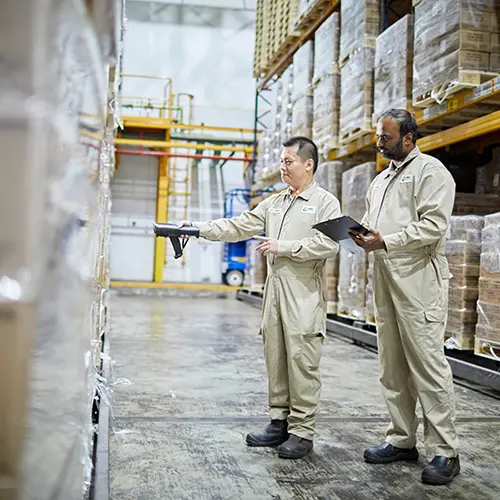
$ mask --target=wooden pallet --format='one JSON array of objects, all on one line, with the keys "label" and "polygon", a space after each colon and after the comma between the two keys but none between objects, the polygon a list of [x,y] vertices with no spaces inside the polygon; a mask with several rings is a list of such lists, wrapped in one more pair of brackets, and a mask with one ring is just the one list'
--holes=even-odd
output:
[{"label": "wooden pallet", "polygon": [[362,137],[368,134],[372,134],[374,130],[366,128],[356,128],[356,129],[340,135],[339,144],[344,145],[350,143],[357,140]]},{"label": "wooden pallet", "polygon": [[302,13],[296,18],[293,24],[295,30],[302,31],[307,30],[310,26],[314,24],[319,17],[326,16],[331,13],[335,10],[335,2],[331,0],[316,0]]},{"label": "wooden pallet", "polygon": [[475,337],[474,353],[479,356],[500,361],[500,341],[485,340]]},{"label": "wooden pallet", "polygon": [[467,333],[454,333],[450,335],[446,335],[445,347],[458,350],[474,350],[475,343],[475,339],[473,334]]},{"label": "wooden pallet", "polygon": [[[443,85],[436,87],[422,95],[418,96],[413,99],[413,106],[419,108],[426,108],[433,105],[437,102],[433,95],[438,95],[442,94],[446,96],[444,100],[446,100],[454,94],[464,89],[476,87],[484,83],[497,77],[498,73],[480,71],[470,70],[460,70],[458,81],[454,82],[448,82]],[[442,93],[444,89],[446,92]]]}]

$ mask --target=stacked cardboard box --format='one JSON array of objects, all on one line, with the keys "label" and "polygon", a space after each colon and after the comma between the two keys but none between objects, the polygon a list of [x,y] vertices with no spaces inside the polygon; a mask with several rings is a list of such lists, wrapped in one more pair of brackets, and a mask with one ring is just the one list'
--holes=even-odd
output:
[{"label": "stacked cardboard box", "polygon": [[500,196],[495,194],[485,194],[463,193],[456,193],[453,215],[485,215],[500,211]]},{"label": "stacked cardboard box", "polygon": [[482,341],[496,348],[500,348],[500,213],[495,213],[485,217],[485,222],[482,234],[482,246],[480,262],[479,297],[477,306],[478,318],[478,322],[476,328],[476,353],[482,345]]},{"label": "stacked cardboard box", "polygon": [[378,36],[376,42],[375,69],[374,112],[373,126],[384,111],[389,108],[396,108],[411,109],[412,97],[413,36],[413,15],[408,15],[395,23]]},{"label": "stacked cardboard box", "polygon": [[7,1],[0,17],[2,76],[0,80],[0,214],[0,367],[0,498],[12,500],[27,499],[47,500],[55,497],[78,500],[86,493],[91,474],[92,406],[96,391],[98,348],[105,323],[105,303],[101,300],[107,292],[107,243],[109,239],[109,177],[113,154],[109,143],[91,139],[85,146],[81,140],[83,130],[104,131],[106,102],[105,69],[111,49],[105,33],[98,36],[85,9],[91,2]]},{"label": "stacked cardboard box", "polygon": [[292,123],[293,115],[292,111],[293,107],[294,83],[294,66],[292,65],[286,69],[281,78],[283,88],[282,99],[281,124],[281,142],[285,141],[292,136]]},{"label": "stacked cardboard box", "polygon": [[265,129],[259,136],[258,140],[257,149],[257,158],[255,167],[254,180],[256,182],[260,182],[262,179],[264,177],[270,173],[271,164],[272,144],[273,136],[271,131]]},{"label": "stacked cardboard box", "polygon": [[369,253],[368,256],[367,282],[366,286],[365,297],[366,322],[370,324],[376,324],[375,317],[374,292],[373,281],[374,255],[373,253]]},{"label": "stacked cardboard box", "polygon": [[316,32],[315,37],[314,73],[313,82],[313,138],[323,156],[327,156],[329,150],[337,146],[339,129],[340,95],[340,73],[338,64],[340,43],[340,15],[336,12],[330,16]]},{"label": "stacked cardboard box", "polygon": [[[429,98],[443,98],[461,86],[474,86],[492,78],[491,72],[498,72],[497,58],[492,50],[492,36],[496,29],[493,20],[497,9],[495,0],[419,0],[414,2],[415,8],[415,22],[413,99],[414,105],[425,106],[432,103]],[[493,38],[496,47],[496,37]]]},{"label": "stacked cardboard box", "polygon": [[446,254],[453,277],[449,283],[448,317],[446,331],[446,336],[454,340],[449,346],[461,349],[474,349],[474,342],[475,326],[477,322],[476,306],[478,295],[479,268],[481,249],[481,234],[484,223],[484,217],[470,215],[472,216],[452,216],[447,234],[446,247]]},{"label": "stacked cardboard box", "polygon": [[[339,287],[339,297],[338,314],[364,321],[366,317],[365,296],[368,262],[368,256],[364,253],[352,253],[341,247],[340,256]],[[367,191],[376,174],[376,163],[368,162],[357,166],[345,171],[343,175],[342,190],[342,212],[361,222],[366,210],[365,199]]]},{"label": "stacked cardboard box", "polygon": [[300,135],[312,138],[313,101],[312,84],[314,65],[314,41],[312,40],[305,43],[295,54],[293,58],[294,77],[292,101],[292,135]]},{"label": "stacked cardboard box", "polygon": [[[331,193],[341,202],[342,182],[343,173],[349,168],[342,162],[334,161],[321,163],[316,174],[316,180],[319,185]],[[328,260],[325,265],[324,270],[324,281],[325,293],[328,304],[328,314],[337,314],[338,302],[339,263],[339,253],[333,258]]]},{"label": "stacked cardboard box", "polygon": [[374,63],[376,38],[379,32],[379,0],[346,0],[341,3],[341,33],[340,52],[341,74],[341,94],[339,135],[341,144],[355,139],[355,134],[371,130],[373,107]]},{"label": "stacked cardboard box", "polygon": [[254,240],[249,240],[247,243],[247,248],[246,252],[248,257],[247,265],[248,265],[249,284],[252,289],[259,290],[263,289],[267,276],[267,257],[255,251],[256,246],[258,245],[258,241]]}]

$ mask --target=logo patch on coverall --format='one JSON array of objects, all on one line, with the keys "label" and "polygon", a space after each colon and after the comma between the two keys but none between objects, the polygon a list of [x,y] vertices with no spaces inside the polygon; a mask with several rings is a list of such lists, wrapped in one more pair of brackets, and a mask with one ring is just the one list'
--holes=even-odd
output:
[{"label": "logo patch on coverall", "polygon": [[411,175],[403,175],[400,182],[403,183],[411,183],[413,179],[413,176]]},{"label": "logo patch on coverall", "polygon": [[316,213],[316,207],[312,206],[303,206],[301,212],[304,213],[308,213],[312,214]]}]

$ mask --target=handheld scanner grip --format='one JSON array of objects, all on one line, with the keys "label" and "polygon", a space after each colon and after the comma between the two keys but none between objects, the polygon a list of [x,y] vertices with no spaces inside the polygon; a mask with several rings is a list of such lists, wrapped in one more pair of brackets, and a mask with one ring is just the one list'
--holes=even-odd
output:
[{"label": "handheld scanner grip", "polygon": [[176,224],[164,223],[154,223],[153,226],[155,235],[159,237],[174,238],[185,237],[189,236],[194,237],[199,237],[199,228],[190,226],[186,226],[180,227]]}]

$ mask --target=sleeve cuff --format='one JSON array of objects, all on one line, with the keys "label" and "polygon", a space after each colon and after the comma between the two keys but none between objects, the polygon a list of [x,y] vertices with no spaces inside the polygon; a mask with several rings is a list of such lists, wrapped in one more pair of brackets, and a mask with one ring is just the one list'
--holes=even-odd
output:
[{"label": "sleeve cuff", "polygon": [[383,237],[387,253],[388,252],[390,252],[400,248],[400,241],[399,237],[397,233],[386,236],[387,237]]},{"label": "sleeve cuff", "polygon": [[209,222],[194,222],[193,220],[192,225],[194,226],[198,228],[199,228],[200,233],[200,237],[205,238],[206,238],[207,235],[209,231]]},{"label": "sleeve cuff", "polygon": [[277,254],[278,256],[289,257],[292,255],[293,243],[295,242],[291,241],[284,241],[278,240],[278,249]]}]

